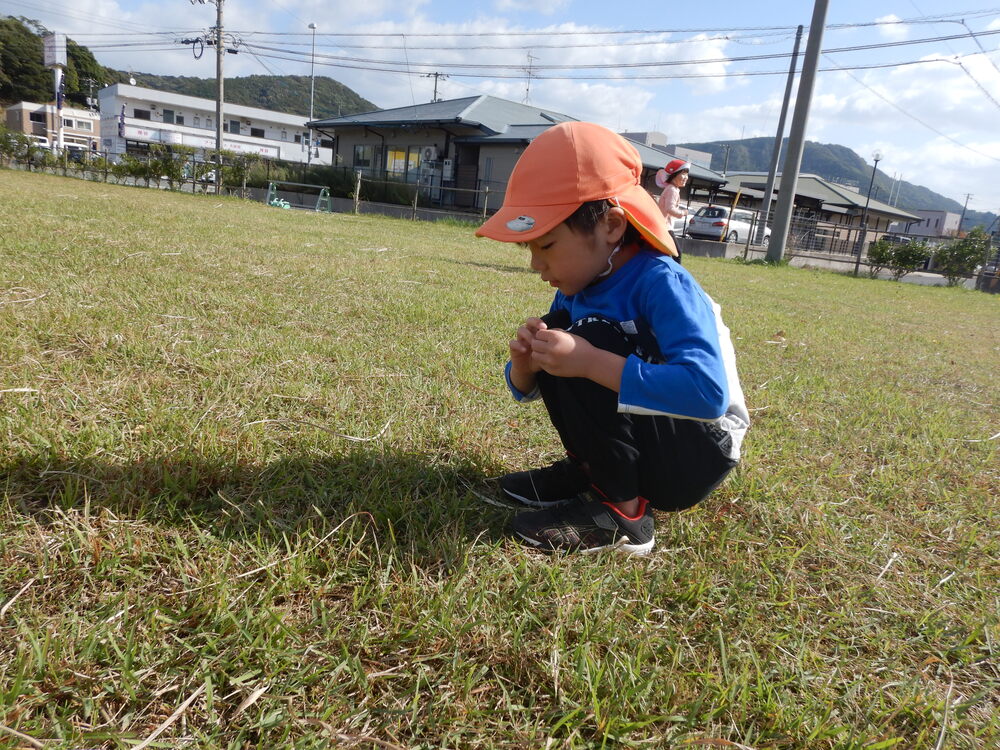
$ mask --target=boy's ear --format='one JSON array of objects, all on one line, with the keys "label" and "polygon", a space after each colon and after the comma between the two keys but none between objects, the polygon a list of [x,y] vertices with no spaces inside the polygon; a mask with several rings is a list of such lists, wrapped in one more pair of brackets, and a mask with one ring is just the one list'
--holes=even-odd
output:
[{"label": "boy's ear", "polygon": [[603,217],[608,234],[607,239],[612,244],[617,244],[622,238],[628,225],[628,219],[623,209],[618,206],[612,206]]}]

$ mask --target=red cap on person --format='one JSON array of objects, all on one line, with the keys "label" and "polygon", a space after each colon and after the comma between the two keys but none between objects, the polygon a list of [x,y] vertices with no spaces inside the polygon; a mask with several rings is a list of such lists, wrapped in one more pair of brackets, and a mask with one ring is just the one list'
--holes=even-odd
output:
[{"label": "red cap on person", "polygon": [[663,188],[667,185],[670,179],[677,174],[686,171],[690,173],[691,163],[683,159],[674,159],[668,163],[665,167],[658,171],[655,178],[655,182],[658,187]]}]

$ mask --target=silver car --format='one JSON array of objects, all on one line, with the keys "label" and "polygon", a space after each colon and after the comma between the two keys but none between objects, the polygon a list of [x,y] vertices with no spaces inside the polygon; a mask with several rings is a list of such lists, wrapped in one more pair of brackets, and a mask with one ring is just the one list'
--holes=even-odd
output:
[{"label": "silver car", "polygon": [[[702,239],[724,240],[730,243],[744,242],[750,234],[753,223],[753,214],[749,211],[740,209],[732,210],[727,206],[707,206],[699,209],[695,215],[690,218],[687,227],[687,233],[691,238]],[[767,246],[771,232],[770,228],[765,226],[763,244]],[[756,234],[756,226],[752,227]]]}]

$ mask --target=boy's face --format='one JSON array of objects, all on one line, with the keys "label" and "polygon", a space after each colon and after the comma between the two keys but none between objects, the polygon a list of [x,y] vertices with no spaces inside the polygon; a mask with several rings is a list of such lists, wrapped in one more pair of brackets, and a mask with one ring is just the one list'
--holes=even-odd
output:
[{"label": "boy's face", "polygon": [[607,216],[599,221],[592,234],[576,232],[563,222],[549,232],[527,243],[531,256],[530,267],[541,275],[542,280],[557,288],[566,296],[571,296],[583,290],[600,274],[607,270],[609,256],[624,232],[624,219],[617,221]]}]

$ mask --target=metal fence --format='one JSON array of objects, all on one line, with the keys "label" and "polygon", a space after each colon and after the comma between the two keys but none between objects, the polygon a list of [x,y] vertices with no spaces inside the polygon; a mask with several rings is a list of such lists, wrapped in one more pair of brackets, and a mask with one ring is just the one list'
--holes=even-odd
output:
[{"label": "metal fence", "polygon": [[[924,236],[904,234],[871,227],[865,228],[834,222],[821,220],[807,214],[794,214],[791,218],[785,245],[786,252],[790,254],[812,254],[856,258],[860,252],[862,258],[866,257],[871,244],[883,238],[895,243],[918,242],[934,247],[951,241],[951,238],[931,238]],[[761,213],[753,210],[753,230],[750,236],[755,236]],[[767,227],[772,225],[774,215],[773,211],[767,216]]]}]

